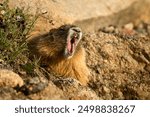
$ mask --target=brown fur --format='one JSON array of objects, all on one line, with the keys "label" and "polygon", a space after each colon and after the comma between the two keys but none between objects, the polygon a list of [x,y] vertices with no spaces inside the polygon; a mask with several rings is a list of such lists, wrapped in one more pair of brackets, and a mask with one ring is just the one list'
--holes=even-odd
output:
[{"label": "brown fur", "polygon": [[62,32],[59,27],[59,29],[54,29],[52,30],[48,33],[34,38],[29,41],[29,47],[32,52],[33,53],[38,56],[41,57],[41,62],[47,65],[48,66],[47,68],[49,71],[65,77],[70,77],[74,78],[78,80],[84,85],[85,85],[88,83],[88,79],[89,71],[86,65],[85,60],[85,52],[80,42],[79,43],[73,56],[70,58],[69,59],[64,57],[63,54],[64,49],[66,45],[66,40],[65,40],[68,30]]}]

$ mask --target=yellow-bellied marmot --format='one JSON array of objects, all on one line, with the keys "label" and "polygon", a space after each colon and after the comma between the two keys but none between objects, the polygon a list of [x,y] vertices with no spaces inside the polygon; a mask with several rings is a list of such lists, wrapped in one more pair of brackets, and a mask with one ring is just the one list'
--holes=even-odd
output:
[{"label": "yellow-bellied marmot", "polygon": [[64,25],[56,29],[54,29],[50,30],[50,32],[43,35],[41,35],[30,40],[29,43],[29,47],[33,54],[37,55],[37,56],[41,57],[41,61],[45,63],[47,65],[47,69],[51,72],[53,72],[59,75],[67,77],[71,77],[76,79],[80,81],[83,85],[86,85],[87,84],[89,80],[88,79],[89,71],[86,65],[85,58],[85,53],[84,49],[81,44],[80,40],[82,39],[82,32],[80,28],[76,26],[72,25]]}]

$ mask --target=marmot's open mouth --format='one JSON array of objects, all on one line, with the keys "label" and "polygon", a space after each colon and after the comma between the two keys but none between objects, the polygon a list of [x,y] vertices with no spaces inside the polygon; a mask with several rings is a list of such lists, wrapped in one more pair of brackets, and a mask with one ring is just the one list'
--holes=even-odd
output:
[{"label": "marmot's open mouth", "polygon": [[75,50],[78,39],[78,34],[76,33],[74,33],[73,36],[72,35],[70,39],[68,39],[68,41],[67,46],[68,54],[73,54]]},{"label": "marmot's open mouth", "polygon": [[73,27],[69,29],[67,37],[65,49],[64,53],[65,57],[70,58],[74,55],[79,42],[80,41],[82,37],[82,33],[80,28],[78,27]]}]

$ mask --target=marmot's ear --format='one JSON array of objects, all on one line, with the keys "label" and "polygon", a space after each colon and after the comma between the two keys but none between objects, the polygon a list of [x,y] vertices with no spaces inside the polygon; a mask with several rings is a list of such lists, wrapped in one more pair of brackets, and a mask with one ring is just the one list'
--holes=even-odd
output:
[{"label": "marmot's ear", "polygon": [[48,34],[50,37],[52,42],[53,41],[55,40],[57,31],[56,30],[58,29],[51,29]]},{"label": "marmot's ear", "polygon": [[55,33],[53,32],[57,30],[54,28],[55,29],[51,29],[50,28],[49,33]]}]

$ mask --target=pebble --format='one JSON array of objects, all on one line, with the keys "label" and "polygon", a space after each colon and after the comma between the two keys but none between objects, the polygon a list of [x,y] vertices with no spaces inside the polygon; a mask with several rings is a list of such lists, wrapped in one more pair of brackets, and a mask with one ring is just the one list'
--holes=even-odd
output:
[{"label": "pebble", "polygon": [[48,13],[47,10],[43,9],[41,12],[43,13],[41,14],[45,14]]},{"label": "pebble", "polygon": [[1,12],[2,16],[3,15],[7,12],[3,10]]},{"label": "pebble", "polygon": [[110,93],[110,89],[104,86],[103,85],[103,89],[104,93]]},{"label": "pebble", "polygon": [[107,27],[106,27],[102,30],[106,33],[113,33],[115,31],[115,27],[113,26],[109,26]]},{"label": "pebble", "polygon": [[129,23],[125,25],[124,24],[124,28],[129,30],[133,30],[134,26],[133,23]]}]

